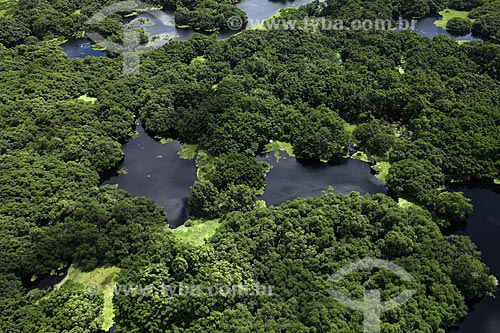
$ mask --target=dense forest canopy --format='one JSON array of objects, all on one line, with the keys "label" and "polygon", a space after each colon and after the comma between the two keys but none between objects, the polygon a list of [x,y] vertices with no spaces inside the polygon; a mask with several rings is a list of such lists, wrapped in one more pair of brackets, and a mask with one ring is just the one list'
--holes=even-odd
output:
[{"label": "dense forest canopy", "polygon": [[[363,314],[347,309],[327,295],[328,277],[342,265],[363,257],[377,257],[397,262],[417,279],[407,286],[387,272],[359,272],[335,287],[355,297],[362,297],[362,287],[382,287],[384,300],[409,287],[419,291],[407,304],[383,315],[383,332],[441,332],[456,325],[467,312],[466,304],[494,291],[496,284],[468,236],[444,236],[438,226],[465,220],[473,208],[462,194],[443,191],[445,185],[457,181],[492,181],[500,176],[500,46],[485,42],[458,43],[442,35],[431,40],[409,32],[381,31],[326,31],[308,32],[278,29],[245,31],[221,42],[201,33],[184,42],[174,41],[142,57],[140,76],[123,77],[121,57],[68,59],[55,41],[39,41],[56,36],[69,38],[82,32],[85,20],[107,3],[95,1],[20,1],[0,21],[0,129],[0,232],[1,311],[0,332],[96,332],[101,328],[100,309],[105,301],[101,293],[89,294],[81,284],[68,282],[54,290],[37,289],[33,281],[72,265],[84,271],[114,265],[122,268],[117,281],[122,284],[147,284],[160,289],[162,283],[207,285],[265,283],[276,287],[272,295],[246,298],[202,297],[195,299],[116,296],[113,301],[118,328],[125,332],[279,331],[283,332],[360,331]],[[164,210],[146,198],[135,198],[112,186],[99,186],[100,177],[123,159],[121,145],[132,135],[135,116],[139,115],[150,135],[174,138],[197,147],[198,180],[192,187],[191,212],[195,217],[220,218],[219,231],[202,247],[180,241],[168,230]],[[255,202],[265,186],[266,165],[254,159],[271,140],[291,143],[295,156],[304,161],[334,162],[346,157],[349,144],[356,144],[375,162],[390,162],[387,184],[397,195],[420,205],[404,209],[387,196],[333,195],[292,201],[279,207],[265,208]],[[446,7],[467,10],[494,37],[495,2],[347,2],[316,2],[289,13],[293,18],[308,15],[336,17],[341,19],[432,15]],[[202,12],[221,5],[221,14],[236,8],[232,3],[157,3],[161,6],[175,6],[190,24],[206,31],[216,27]],[[122,28],[120,15],[107,18],[98,29],[108,35],[118,37]]]},{"label": "dense forest canopy", "polygon": [[[459,236],[443,237],[435,224],[422,209],[403,210],[386,195],[366,196],[355,194],[346,197],[327,194],[321,198],[299,199],[276,208],[267,208],[229,215],[207,247],[195,250],[176,248],[167,237],[146,247],[140,256],[147,260],[133,260],[122,273],[119,283],[134,285],[144,283],[146,274],[149,285],[160,290],[162,283],[173,285],[181,283],[188,285],[242,285],[269,284],[275,286],[272,295],[213,297],[206,296],[189,297],[117,296],[117,318],[124,332],[137,332],[144,328],[149,332],[236,332],[361,332],[363,315],[348,310],[328,295],[328,288],[340,288],[351,295],[361,295],[363,285],[386,290],[383,299],[390,299],[409,287],[418,291],[417,296],[402,307],[384,314],[383,332],[439,332],[458,323],[457,319],[466,313],[465,301],[478,296],[490,289],[494,281],[478,258],[478,253],[468,238]],[[371,276],[364,271],[353,274],[336,286],[327,280],[339,267],[356,259],[370,256],[385,257],[405,267],[416,279],[414,283],[404,284],[390,272],[380,271]],[[471,269],[477,273],[474,283],[469,280]],[[176,260],[185,263],[180,269],[175,264]],[[150,317],[143,309],[159,315]]]},{"label": "dense forest canopy", "polygon": [[[294,18],[315,17],[327,17],[347,21],[371,19],[419,18],[429,16],[439,16],[439,12],[447,8],[469,12],[467,21],[471,26],[472,30],[485,36],[500,38],[500,0],[494,0],[410,0],[371,1],[353,0],[314,0],[294,13]],[[36,38],[42,40],[56,37],[69,38],[85,35],[85,31],[94,31],[96,27],[87,25],[88,20],[102,8],[117,2],[116,0],[86,0],[82,1],[60,0],[16,0],[0,18],[0,44],[13,45],[26,40],[31,42]],[[149,0],[144,2],[158,8],[174,9],[175,24],[179,27],[186,27],[209,32],[231,28],[230,19],[239,17],[239,21],[243,26],[247,21],[246,13],[235,6],[233,0]],[[112,23],[113,19],[107,19],[106,28],[102,24],[96,29],[103,33],[117,32],[123,28]],[[131,13],[116,13],[123,16]]]}]

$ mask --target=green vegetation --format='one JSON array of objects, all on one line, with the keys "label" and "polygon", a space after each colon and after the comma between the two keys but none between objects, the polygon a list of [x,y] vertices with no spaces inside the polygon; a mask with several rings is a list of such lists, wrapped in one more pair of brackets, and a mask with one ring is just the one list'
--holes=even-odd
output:
[{"label": "green vegetation", "polygon": [[[120,42],[123,36],[123,28],[122,19],[126,17],[133,17],[141,12],[125,12],[108,16],[97,26],[87,26],[86,21],[100,10],[116,1],[99,0],[69,1],[65,0],[59,1],[41,0],[37,1],[27,0],[0,0],[0,43],[10,46],[22,43],[28,36],[32,37],[31,41],[44,40],[56,37],[63,39],[81,37],[84,31],[96,31],[116,42]],[[228,20],[232,17],[240,17],[243,25],[247,22],[247,17],[244,11],[237,8],[231,1],[199,0],[185,0],[180,2],[169,0],[153,0],[148,1],[159,9],[167,7],[175,9],[175,22],[177,26],[191,27],[197,30],[206,31],[215,31],[228,29]],[[140,17],[131,24],[150,25],[151,21]],[[141,32],[142,43],[147,44],[147,37],[142,28],[135,30]]]},{"label": "green vegetation", "polygon": [[409,201],[402,198],[399,198],[398,201],[398,205],[402,207],[403,208],[408,209],[418,207],[420,207],[414,203]]},{"label": "green vegetation", "polygon": [[265,152],[268,153],[274,153],[274,156],[279,160],[280,156],[279,152],[282,151],[286,152],[289,156],[294,157],[293,148],[292,144],[291,144],[287,142],[276,141],[270,140],[272,141],[265,145]]},{"label": "green vegetation", "polygon": [[471,10],[468,18],[475,19],[472,30],[495,39],[500,39],[500,0],[490,0],[486,1],[479,6]]},{"label": "green vegetation", "polygon": [[165,138],[158,136],[154,137],[162,144],[168,144],[174,142],[175,140],[171,138]]},{"label": "green vegetation", "polygon": [[176,3],[175,4],[176,8],[175,15],[175,23],[177,27],[186,28],[191,28],[198,30],[210,32],[220,30],[225,30],[232,27],[228,27],[228,21],[232,18],[236,17],[240,19],[237,22],[242,24],[242,28],[246,24],[247,20],[246,13],[235,6],[232,1],[198,0],[188,0]]},{"label": "green vegetation", "polygon": [[437,20],[434,22],[436,26],[441,27],[446,29],[449,21],[453,19],[461,19],[465,20],[468,19],[469,11],[463,11],[447,8],[443,10],[438,13],[442,16],[442,19]]},{"label": "green vegetation", "polygon": [[353,135],[354,131],[357,129],[358,125],[356,124],[351,124],[346,122],[345,124],[345,128],[346,132],[350,134],[351,135]]},{"label": "green vegetation", "polygon": [[248,30],[267,30],[267,28],[265,24],[265,22],[260,22],[262,23],[255,24],[249,27],[248,26]]},{"label": "green vegetation", "polygon": [[180,158],[190,160],[195,158],[198,152],[198,146],[194,144],[183,144],[182,147],[182,149],[178,154]]},{"label": "green vegetation", "polygon": [[197,57],[196,57],[191,60],[191,64],[199,63],[203,63],[207,62],[207,59],[203,56],[199,56]]},{"label": "green vegetation", "polygon": [[155,23],[148,18],[141,17],[133,20],[129,23],[129,26],[142,25],[147,25],[151,26]]},{"label": "green vegetation", "polygon": [[381,180],[385,183],[387,183],[387,176],[388,176],[391,165],[389,162],[385,161],[379,161],[374,165],[370,167],[377,172],[375,176],[376,177]]},{"label": "green vegetation", "polygon": [[205,244],[206,240],[210,239],[215,233],[221,222],[217,219],[211,220],[205,220],[197,219],[195,220],[188,220],[185,225],[179,227],[173,230],[174,235],[178,238],[191,244],[198,246]]},{"label": "green vegetation", "polygon": [[425,160],[419,160],[405,159],[391,164],[386,180],[387,180],[387,185],[395,190],[398,195],[418,201],[422,201],[427,193],[434,189],[439,188],[444,184],[444,178],[440,168]]},{"label": "green vegetation", "polygon": [[[49,42],[7,48],[0,45],[0,65],[3,79],[0,83],[0,99],[1,129],[0,142],[2,175],[0,216],[1,246],[0,278],[3,286],[13,286],[4,292],[12,296],[0,298],[1,318],[0,331],[25,332],[60,332],[74,330],[91,333],[111,324],[110,294],[90,294],[81,283],[67,281],[59,288],[50,292],[36,288],[36,280],[31,286],[22,286],[21,281],[29,281],[32,276],[43,278],[53,272],[57,273],[71,265],[76,270],[70,272],[74,280],[84,279],[87,273],[75,275],[76,271],[89,272],[101,266],[119,266],[122,260],[135,254],[156,230],[161,230],[166,222],[163,209],[147,198],[131,198],[129,194],[112,186],[99,186],[99,174],[116,166],[123,156],[120,143],[129,137],[134,119],[134,106],[137,102],[130,91],[130,80],[121,76],[121,64],[113,58],[87,62],[82,59],[68,59],[57,43]],[[87,276],[105,276],[105,272]]]},{"label": "green vegetation", "polygon": [[[205,295],[176,297],[138,297],[116,296],[116,319],[123,331],[131,331],[136,327],[146,327],[150,333],[175,331],[190,332],[194,326],[200,331],[234,332],[243,325],[250,332],[269,332],[286,330],[292,332],[307,331],[309,327],[320,328],[326,332],[336,330],[347,332],[362,332],[363,316],[347,309],[327,294],[327,290],[340,289],[355,297],[362,296],[363,283],[384,291],[382,297],[389,299],[408,289],[418,290],[412,299],[403,306],[382,315],[385,329],[400,332],[412,332],[416,326],[422,331],[437,332],[454,326],[467,311],[466,302],[493,291],[497,282],[479,260],[479,253],[466,236],[443,236],[436,224],[422,209],[402,208],[386,195],[362,196],[355,194],[340,196],[328,194],[320,198],[301,199],[273,208],[263,208],[227,215],[204,247],[176,247],[171,237],[158,238],[143,249],[142,260],[133,262],[120,273],[119,284],[136,285],[146,276],[150,285],[156,288],[165,282],[171,285],[240,285],[253,286],[257,284],[274,286],[270,295],[238,296]],[[403,283],[389,272],[383,270],[369,274],[365,269],[352,274],[337,285],[327,280],[339,268],[358,259],[371,256],[381,256],[402,266],[415,277],[415,282]],[[325,320],[310,315],[319,312],[331,319]],[[398,320],[390,320],[397,312]]]},{"label": "green vegetation", "polygon": [[13,6],[17,1],[18,0],[0,0],[0,17],[5,16],[9,16],[12,14]]},{"label": "green vegetation", "polygon": [[380,124],[380,122],[375,120],[358,125],[352,133],[358,142],[361,149],[366,150],[371,155],[382,157],[385,157],[388,152],[396,142],[396,137],[394,129],[389,126]]},{"label": "green vegetation", "polygon": [[468,19],[457,18],[453,18],[447,23],[446,30],[455,35],[465,35],[471,32],[472,26],[472,21]]},{"label": "green vegetation", "polygon": [[361,151],[358,151],[352,155],[351,158],[360,160],[364,162],[371,162],[371,160],[367,154]]},{"label": "green vegetation", "polygon": [[83,100],[81,101],[88,102],[94,104],[97,100],[96,98],[87,96],[87,94],[85,94],[83,95],[79,97],[78,96],[78,100]]},{"label": "green vegetation", "polygon": [[[459,45],[445,35],[427,39],[410,32],[380,31],[319,31],[315,33],[281,29],[244,31],[224,41],[201,33],[184,42],[172,42],[141,57],[141,76],[123,77],[121,57],[69,59],[55,42],[38,42],[78,36],[86,28],[84,22],[108,1],[77,1],[19,0],[10,17],[0,17],[0,202],[0,308],[0,332],[97,332],[115,321],[123,332],[343,332],[361,331],[362,314],[345,307],[326,294],[334,286],[356,298],[363,296],[363,286],[382,287],[384,300],[410,287],[418,292],[407,304],[382,316],[385,332],[442,332],[457,325],[471,303],[493,292],[497,284],[468,236],[443,235],[438,227],[466,220],[473,207],[462,193],[442,191],[450,181],[493,181],[499,177],[500,145],[500,46],[485,42]],[[197,158],[198,180],[191,189],[189,225],[170,232],[163,209],[147,198],[133,197],[113,186],[99,186],[101,177],[123,159],[121,144],[131,138],[135,115],[139,115],[148,133],[155,137],[176,139],[183,143],[181,158]],[[342,160],[354,142],[377,164],[373,167],[399,199],[398,203],[385,195],[363,196],[356,194],[294,200],[281,206],[268,208],[256,198],[264,191],[267,166],[254,158],[262,152],[286,150],[305,162]],[[329,0],[278,13],[281,18],[324,17],[346,19],[417,17],[434,14],[447,7],[470,12],[474,30],[494,37],[498,32],[498,1],[392,1],[370,2]],[[115,273],[117,284],[150,286],[157,292],[166,284],[276,286],[273,294],[260,297],[161,297],[118,295],[90,293],[87,287],[94,282],[103,287],[112,285]],[[177,7],[176,19],[202,30],[222,29],[228,15],[236,13],[233,2],[196,1],[168,2],[157,0],[155,5]],[[403,266],[416,280],[405,285],[385,271],[357,272],[338,285],[327,280],[341,266],[363,257],[381,257]],[[118,42],[123,35],[122,14],[110,16],[96,28]],[[68,279],[59,288],[44,287],[42,278],[72,266]]]},{"label": "green vegetation", "polygon": [[113,304],[112,300],[114,293],[114,288],[116,284],[115,279],[116,274],[121,270],[117,267],[105,267],[97,268],[89,272],[82,272],[72,266],[68,270],[67,276],[64,279],[58,286],[60,288],[63,284],[72,282],[84,285],[87,289],[99,292],[103,294],[103,306],[98,320],[102,323],[102,329],[106,331],[110,329],[114,322]]},{"label": "green vegetation", "polygon": [[267,163],[257,162],[255,158],[243,154],[235,153],[229,153],[212,158],[202,154],[197,161],[198,169],[198,180],[191,188],[190,210],[192,214],[206,218],[214,218],[235,210],[248,210],[254,207],[258,195],[262,194],[265,186],[265,174],[268,168]]}]

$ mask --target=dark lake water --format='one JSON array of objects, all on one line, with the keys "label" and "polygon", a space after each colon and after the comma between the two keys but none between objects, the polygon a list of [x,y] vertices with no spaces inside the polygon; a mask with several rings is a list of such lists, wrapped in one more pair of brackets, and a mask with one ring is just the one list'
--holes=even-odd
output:
[{"label": "dark lake water", "polygon": [[[145,196],[153,199],[156,203],[165,208],[169,222],[170,227],[174,228],[183,224],[189,216],[188,203],[190,195],[190,188],[197,179],[195,161],[182,159],[178,156],[178,152],[182,150],[182,145],[176,141],[163,144],[148,136],[142,126],[138,123],[136,128],[139,135],[123,145],[124,159],[116,169],[126,171],[121,173],[116,173],[101,184],[116,184],[120,188],[129,192],[134,196]],[[273,153],[257,159],[271,163],[272,168],[266,175],[266,190],[260,199],[265,200],[268,205],[278,205],[289,200],[301,197],[321,196],[331,184],[335,193],[347,194],[353,191],[357,191],[361,193],[385,193],[387,189],[383,182],[371,175],[369,164],[358,160],[348,159],[338,165],[330,165],[326,164],[305,166],[299,163],[294,157],[290,157],[284,152],[279,152],[282,157],[278,162]]]},{"label": "dark lake water", "polygon": [[79,39],[73,39],[66,42],[61,45],[68,58],[84,58],[88,56],[107,56],[107,53],[103,51],[95,50],[92,47],[92,42],[88,39],[83,38]]},{"label": "dark lake water", "polygon": [[387,188],[383,182],[371,174],[370,167],[368,163],[353,159],[345,159],[341,164],[335,165],[324,164],[324,163],[313,165],[303,165],[293,157],[289,157],[285,152],[280,152],[281,157],[278,161],[272,153],[263,158],[258,158],[271,164],[272,168],[267,174],[266,179],[266,188],[264,193],[259,199],[266,201],[267,205],[277,205],[296,198],[301,198],[319,196],[331,186],[332,186],[335,193],[344,194],[348,194],[354,191],[364,194],[387,193]]},{"label": "dark lake water", "polygon": [[439,17],[426,17],[428,18],[419,19],[417,22],[413,31],[422,36],[431,38],[441,34],[445,35],[456,40],[475,41],[481,41],[481,38],[475,36],[471,33],[464,36],[456,36],[451,34],[441,27],[435,26],[434,21],[442,19]]},{"label": "dark lake water", "polygon": [[[457,233],[470,236],[481,252],[483,261],[490,267],[491,273],[500,279],[500,185],[495,188],[474,188],[466,187],[457,190],[463,191],[465,196],[471,198],[474,205],[474,210],[464,229],[457,232]],[[450,332],[457,333],[496,333],[500,332],[500,293],[497,292],[496,298],[487,297],[475,305],[473,311],[469,313],[459,328]]]},{"label": "dark lake water", "polygon": [[116,174],[102,184],[118,184],[119,188],[128,191],[134,196],[145,196],[151,198],[158,204],[166,209],[170,227],[174,228],[184,223],[188,217],[188,201],[190,194],[190,187],[196,179],[196,168],[195,161],[182,159],[177,156],[182,147],[180,143],[176,141],[165,144],[160,143],[147,135],[140,124],[136,128],[139,134],[136,138],[131,139],[123,147],[125,158],[118,168],[127,170],[127,174]]}]

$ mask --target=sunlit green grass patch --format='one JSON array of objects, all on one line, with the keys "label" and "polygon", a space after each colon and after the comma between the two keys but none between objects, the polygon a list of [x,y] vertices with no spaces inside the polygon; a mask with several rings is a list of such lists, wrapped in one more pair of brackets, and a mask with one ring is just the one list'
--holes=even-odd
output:
[{"label": "sunlit green grass patch", "polygon": [[94,104],[97,100],[97,98],[87,96],[87,94],[83,95],[77,98],[79,100],[83,100],[81,101],[88,102]]},{"label": "sunlit green grass patch", "polygon": [[272,141],[265,145],[265,152],[268,153],[274,153],[275,156],[278,160],[280,157],[279,152],[282,151],[286,152],[289,156],[294,157],[293,148],[291,143],[278,141]]},{"label": "sunlit green grass patch", "polygon": [[199,246],[205,244],[205,240],[211,238],[215,233],[221,222],[217,219],[211,220],[207,220],[197,219],[195,220],[188,220],[185,225],[184,225],[172,230],[172,231],[177,238],[185,241],[191,244]]},{"label": "sunlit green grass patch", "polygon": [[184,144],[182,145],[182,149],[178,154],[178,156],[183,159],[190,160],[196,157],[198,149],[198,145],[192,144]]},{"label": "sunlit green grass patch", "polygon": [[379,172],[374,176],[381,180],[385,183],[387,182],[387,177],[389,173],[390,163],[388,162],[380,161],[371,167],[371,168],[376,171]]},{"label": "sunlit green grass patch", "polygon": [[442,19],[438,20],[435,21],[434,24],[439,27],[446,29],[446,26],[449,20],[453,18],[459,18],[468,19],[468,16],[469,12],[467,11],[461,11],[450,9],[445,9],[439,12],[439,13],[442,17]]},{"label": "sunlit green grass patch", "polygon": [[421,207],[416,204],[402,198],[398,198],[398,203],[400,207],[407,209],[407,208],[416,207]]},{"label": "sunlit green grass patch", "polygon": [[360,160],[364,162],[370,162],[370,159],[367,154],[361,151],[358,151],[352,155],[351,158]]},{"label": "sunlit green grass patch", "polygon": [[101,323],[101,326],[104,331],[108,331],[114,323],[114,316],[112,299],[113,297],[113,290],[116,283],[114,280],[116,275],[120,270],[120,268],[114,266],[110,267],[101,267],[89,272],[83,272],[71,266],[68,270],[67,276],[59,283],[57,288],[67,281],[70,281],[81,284],[90,288],[95,288],[101,291],[103,294],[104,305],[99,319]]},{"label": "sunlit green grass patch", "polygon": [[345,123],[344,128],[346,131],[347,132],[351,135],[353,135],[354,130],[359,126],[356,124]]}]

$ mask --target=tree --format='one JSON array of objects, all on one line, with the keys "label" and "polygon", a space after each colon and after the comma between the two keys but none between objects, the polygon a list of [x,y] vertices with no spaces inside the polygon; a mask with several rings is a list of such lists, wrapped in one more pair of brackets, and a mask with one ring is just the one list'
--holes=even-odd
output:
[{"label": "tree", "polygon": [[[303,332],[312,330],[352,332],[362,331],[363,315],[344,306],[328,295],[329,290],[340,290],[356,299],[363,299],[363,289],[381,289],[383,299],[390,299],[409,289],[418,291],[404,305],[383,315],[382,322],[387,332],[442,331],[454,326],[467,312],[466,300],[475,299],[495,290],[495,280],[479,259],[479,254],[468,237],[458,236],[446,237],[442,235],[435,221],[421,209],[403,208],[386,195],[364,196],[355,193],[348,196],[325,195],[320,198],[297,199],[277,207],[266,208],[262,207],[243,212],[236,212],[226,215],[214,236],[202,247],[177,246],[167,239],[157,238],[145,247],[140,261],[135,261],[123,269],[118,282],[126,285],[147,284],[160,292],[160,282],[167,280],[169,285],[200,285],[200,293],[196,295],[165,297],[116,295],[113,299],[117,321],[124,332],[147,326],[149,332],[163,332],[173,330],[228,332],[280,331]],[[365,257],[381,256],[403,268],[415,278],[412,282],[404,282],[391,271],[363,269],[351,273],[340,281],[331,281],[330,277],[342,267]],[[204,288],[210,286],[216,289],[222,285],[250,287],[251,294],[228,293],[206,296]],[[187,268],[186,273],[173,279],[171,272],[178,262]],[[262,286],[273,285],[271,294],[262,290]],[[261,287],[259,295],[255,291],[258,282]],[[234,325],[245,322],[244,329]],[[465,283],[467,275],[473,284]]]},{"label": "tree", "polygon": [[178,122],[181,117],[181,111],[174,109],[173,102],[173,97],[171,91],[160,89],[149,95],[144,106],[140,109],[139,113],[147,131],[153,135],[168,138],[177,138],[179,134],[178,131],[179,127]]},{"label": "tree", "polygon": [[[64,283],[61,287],[46,297],[41,298],[34,306],[41,310],[42,316],[33,319],[36,322],[41,332],[54,331],[62,332],[67,331],[72,331],[84,333],[90,333],[98,331],[101,327],[99,320],[100,313],[103,303],[102,294],[89,292],[83,285],[74,283],[70,281]],[[30,325],[25,329],[30,329]]]},{"label": "tree", "polygon": [[195,216],[210,218],[217,216],[219,209],[217,199],[219,196],[219,192],[215,186],[209,181],[202,182],[196,181],[190,189],[191,197],[189,203],[190,212]]},{"label": "tree", "polygon": [[489,291],[485,291],[498,284],[497,278],[488,274],[489,270],[475,255],[477,252],[475,250],[471,253],[465,253],[460,255],[452,265],[452,280],[460,290],[465,299],[469,301],[487,295]]},{"label": "tree", "polygon": [[231,184],[239,185],[242,184],[247,186],[256,190],[260,190],[264,188],[265,184],[264,176],[267,169],[266,164],[256,161],[254,157],[235,153],[230,153],[221,155],[215,158],[212,166],[206,175],[207,179],[211,181],[216,188],[220,190],[225,189]]},{"label": "tree", "polygon": [[4,44],[6,46],[12,46],[19,43],[26,38],[30,34],[30,30],[21,22],[14,18],[10,17],[0,17],[0,44]]},{"label": "tree", "polygon": [[424,0],[418,0],[414,1],[410,0],[405,0],[400,3],[401,8],[401,12],[405,17],[414,18],[423,17],[427,16],[430,12],[430,7],[429,5],[430,1]]},{"label": "tree", "polygon": [[292,138],[291,137],[295,156],[300,159],[319,160],[323,160],[328,161],[340,158],[345,155],[345,151],[347,144],[348,136],[345,130],[345,123],[339,115],[326,107],[322,106],[316,109],[308,110],[300,126],[296,131]]},{"label": "tree", "polygon": [[241,211],[245,211],[253,207],[257,198],[257,190],[244,184],[236,184],[231,183],[225,188],[219,190],[209,181],[198,181],[191,187],[190,210],[191,214],[198,217],[211,218],[219,217],[229,212],[238,210]]},{"label": "tree", "polygon": [[360,148],[375,156],[385,156],[391,147],[395,144],[396,138],[394,129],[388,126],[382,126],[379,122],[374,120],[370,122],[361,124],[356,128],[354,132],[354,136],[359,142]]},{"label": "tree", "polygon": [[465,197],[462,192],[447,192],[431,191],[424,199],[424,205],[438,218],[453,222],[465,221],[469,217],[473,210],[473,206],[470,199]]},{"label": "tree", "polygon": [[472,26],[472,22],[471,20],[457,17],[449,20],[446,25],[446,30],[455,35],[459,35],[460,36],[465,35],[471,32]]},{"label": "tree", "polygon": [[423,160],[406,159],[396,162],[391,165],[387,179],[387,185],[396,191],[399,195],[419,201],[423,200],[428,192],[444,185],[444,177],[440,168],[431,164],[429,161]]}]

